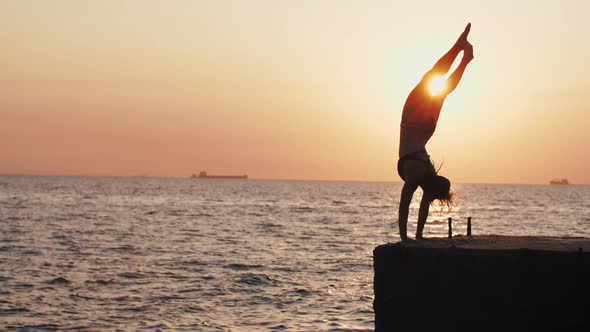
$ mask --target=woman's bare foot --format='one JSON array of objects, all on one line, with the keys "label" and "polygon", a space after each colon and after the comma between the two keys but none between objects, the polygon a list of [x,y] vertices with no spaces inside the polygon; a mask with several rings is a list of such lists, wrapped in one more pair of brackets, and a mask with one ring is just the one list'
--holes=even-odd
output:
[{"label": "woman's bare foot", "polygon": [[464,32],[460,35],[455,44],[455,46],[460,48],[463,49],[468,45],[470,45],[467,39],[468,36],[470,32],[471,27],[471,23],[468,23],[466,27],[465,28]]}]

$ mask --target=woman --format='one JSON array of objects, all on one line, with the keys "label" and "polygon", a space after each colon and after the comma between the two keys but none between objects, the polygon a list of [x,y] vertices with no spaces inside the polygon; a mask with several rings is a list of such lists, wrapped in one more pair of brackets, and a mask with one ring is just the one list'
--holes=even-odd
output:
[{"label": "woman", "polygon": [[[404,106],[401,121],[398,172],[404,183],[401,195],[399,210],[399,229],[401,240],[405,241],[409,240],[407,233],[407,223],[410,204],[414,193],[418,187],[422,188],[423,194],[419,210],[416,239],[422,239],[424,226],[427,218],[430,204],[436,199],[450,206],[452,198],[450,190],[450,181],[444,177],[437,175],[437,171],[431,161],[425,147],[435,130],[441,109],[445,99],[457,86],[467,66],[473,58],[473,46],[466,40],[472,24],[468,24],[464,31],[453,46],[434,66],[422,79],[409,95]],[[433,83],[448,72],[455,59],[461,51],[465,52],[457,69],[448,78],[443,86],[434,94],[431,89]]]}]

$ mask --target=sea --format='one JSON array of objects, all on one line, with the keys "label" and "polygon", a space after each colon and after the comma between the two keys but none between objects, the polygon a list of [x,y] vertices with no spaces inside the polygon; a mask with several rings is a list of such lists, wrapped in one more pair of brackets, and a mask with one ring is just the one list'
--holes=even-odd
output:
[{"label": "sea", "polygon": [[[398,241],[397,212],[402,183],[253,180],[166,179],[141,177],[61,177],[1,176],[0,181],[0,330],[19,331],[372,331],[374,327],[372,250],[378,245]],[[458,205],[450,212],[431,212],[424,232],[427,237],[447,236],[447,218],[453,218],[453,233],[465,235],[467,218],[472,217],[472,235],[491,234],[590,237],[590,186],[454,184]],[[409,231],[414,234],[420,195],[418,190],[411,205]]]}]

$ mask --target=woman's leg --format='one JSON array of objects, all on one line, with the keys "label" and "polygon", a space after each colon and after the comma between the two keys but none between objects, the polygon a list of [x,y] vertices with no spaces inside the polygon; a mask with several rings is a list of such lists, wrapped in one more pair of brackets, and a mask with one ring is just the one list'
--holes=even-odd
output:
[{"label": "woman's leg", "polygon": [[464,31],[457,40],[456,42],[448,52],[440,58],[429,72],[429,74],[434,74],[443,75],[447,73],[450,69],[453,63],[458,55],[463,49],[467,42],[467,37],[471,27],[470,22],[466,27]]},{"label": "woman's leg", "polygon": [[462,59],[459,65],[455,71],[451,74],[447,80],[447,85],[446,89],[445,94],[450,94],[458,85],[468,64],[474,59],[473,52],[473,46],[467,42],[464,50],[464,54]]}]

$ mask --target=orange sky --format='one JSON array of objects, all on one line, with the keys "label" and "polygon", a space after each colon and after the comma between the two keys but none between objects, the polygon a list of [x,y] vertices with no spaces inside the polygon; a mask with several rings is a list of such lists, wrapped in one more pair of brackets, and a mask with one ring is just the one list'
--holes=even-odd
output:
[{"label": "orange sky", "polygon": [[50,1],[8,0],[0,12],[0,146],[0,174],[137,175],[186,177],[195,172],[249,174],[252,178],[399,180],[395,170],[401,111],[405,98],[417,81],[452,44],[467,22],[473,23],[470,40],[474,45],[475,57],[458,89],[446,100],[436,132],[427,147],[435,162],[444,162],[442,173],[457,182],[545,183],[553,177],[566,177],[575,183],[590,183],[589,124],[590,98],[590,23],[585,16],[590,6],[584,1],[411,1],[238,1],[91,1],[62,0]]}]

